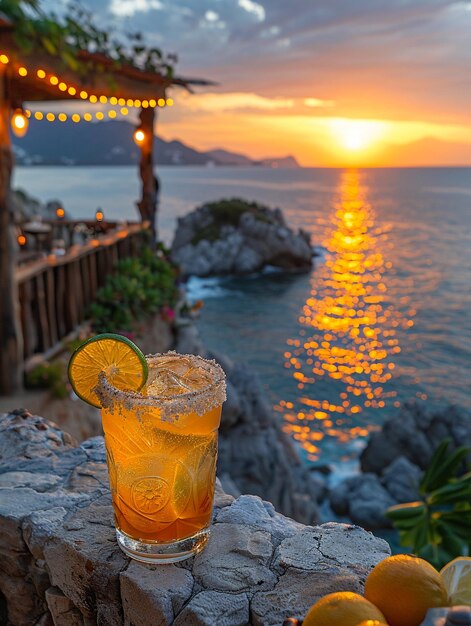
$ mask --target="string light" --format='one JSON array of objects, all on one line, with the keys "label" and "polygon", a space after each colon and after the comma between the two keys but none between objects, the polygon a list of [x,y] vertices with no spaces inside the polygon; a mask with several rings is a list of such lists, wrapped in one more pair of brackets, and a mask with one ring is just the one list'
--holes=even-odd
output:
[{"label": "string light", "polygon": [[[119,113],[124,117],[129,114],[129,108],[150,108],[169,106],[173,106],[174,102],[172,98],[164,98],[145,100],[110,96],[90,94],[84,89],[78,91],[76,87],[69,85],[54,75],[48,75],[44,69],[38,68],[35,72],[37,79],[47,79],[52,86],[56,86],[63,93],[67,92],[71,96],[78,94],[82,100],[87,100],[91,103],[109,104],[113,106],[120,105]],[[55,114],[51,112],[44,113],[40,111],[32,112],[31,110],[18,108],[13,113],[11,119],[12,132],[19,137],[23,137],[28,130],[29,122],[28,118],[32,117],[39,121],[45,119],[50,122],[57,121],[66,122],[69,117],[66,113]],[[82,121],[91,122],[94,117],[89,113],[79,114],[74,112],[69,118],[76,123]],[[139,127],[134,133],[134,141],[140,146],[146,138],[146,133]],[[16,69],[20,77],[28,77],[29,69],[22,65]],[[0,53],[0,63],[5,65],[11,62],[7,54]],[[112,109],[107,112],[109,119],[116,119],[118,112]],[[100,121],[104,119],[106,115],[101,111],[95,112],[95,118]]]},{"label": "string light", "polygon": [[56,215],[58,219],[63,219],[65,215],[65,212],[63,208],[62,207],[58,207],[56,210]]},{"label": "string light", "polygon": [[142,129],[143,128],[137,128],[134,132],[133,136],[134,140],[137,145],[141,145],[144,141],[146,136],[145,133]]},{"label": "string light", "polygon": [[24,137],[28,129],[29,122],[24,112],[21,108],[17,108],[13,113],[11,120],[11,127],[14,134],[18,137]]},{"label": "string light", "polygon": [[[89,94],[86,90],[81,90],[79,94],[82,99],[87,100],[93,104],[99,102],[103,104],[109,103],[113,105],[125,106],[139,108],[173,106],[174,102],[172,98],[160,98],[156,101],[155,99],[145,100],[142,101],[138,99],[134,100],[130,98],[126,99],[113,96],[109,98],[103,94],[101,95]],[[48,80],[51,85],[55,86],[63,93],[68,92],[71,96],[75,96],[78,92],[77,88],[68,84],[55,75],[50,75]],[[17,69],[19,77],[25,77],[29,75],[29,69],[22,65]],[[42,79],[47,78],[47,73],[44,69],[40,68],[35,71],[37,78]],[[2,53],[0,56],[0,63],[5,65],[11,62],[7,54]]]},{"label": "string light", "polygon": [[100,222],[104,220],[104,214],[102,210],[101,209],[97,209],[96,214],[95,212],[95,217],[96,221]]},{"label": "string light", "polygon": [[25,236],[21,234],[17,238],[18,245],[22,247],[26,245],[27,240]]}]

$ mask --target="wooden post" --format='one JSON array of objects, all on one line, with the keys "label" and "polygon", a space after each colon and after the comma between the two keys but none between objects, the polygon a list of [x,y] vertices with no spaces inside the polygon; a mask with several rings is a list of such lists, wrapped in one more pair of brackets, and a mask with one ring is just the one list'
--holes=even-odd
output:
[{"label": "wooden post", "polygon": [[9,130],[10,112],[10,104],[7,91],[6,72],[3,65],[0,69],[0,295],[0,394],[9,394],[22,386],[23,362],[23,345],[20,322],[20,309],[17,285],[15,279],[16,257],[16,245],[15,226],[11,198],[11,177],[13,162]]},{"label": "wooden post", "polygon": [[140,169],[140,175],[142,183],[142,190],[141,199],[137,204],[141,217],[142,221],[148,220],[151,224],[152,244],[154,247],[157,239],[157,185],[153,165],[154,122],[155,118],[155,110],[150,107],[148,108],[142,108],[140,114],[140,126],[145,135],[144,139],[140,145],[141,150]]}]

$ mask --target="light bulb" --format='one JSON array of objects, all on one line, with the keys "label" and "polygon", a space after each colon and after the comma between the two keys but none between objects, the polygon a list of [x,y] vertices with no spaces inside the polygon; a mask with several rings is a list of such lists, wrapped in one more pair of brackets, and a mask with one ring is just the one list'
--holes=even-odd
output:
[{"label": "light bulb", "polygon": [[146,136],[144,131],[140,128],[137,128],[134,132],[134,140],[137,145],[141,145],[145,139]]},{"label": "light bulb", "polygon": [[28,129],[29,122],[22,109],[18,107],[14,112],[11,119],[11,127],[14,134],[18,137],[24,137]]}]

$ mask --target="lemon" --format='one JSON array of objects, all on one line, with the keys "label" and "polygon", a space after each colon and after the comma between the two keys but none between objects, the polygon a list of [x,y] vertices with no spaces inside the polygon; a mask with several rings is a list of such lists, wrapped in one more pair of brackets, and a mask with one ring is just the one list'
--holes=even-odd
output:
[{"label": "lemon", "polygon": [[337,592],[326,595],[315,603],[308,612],[303,622],[303,626],[356,626],[363,620],[377,620],[381,623],[385,622],[384,616],[373,604],[358,594],[351,592]]},{"label": "lemon", "polygon": [[72,355],[68,367],[68,374],[71,385],[77,395],[87,403],[100,408],[100,402],[94,390],[98,382],[100,373],[104,372],[109,382],[119,389],[137,391],[147,382],[148,368],[145,357],[136,345],[124,336],[108,333],[94,336],[80,345]]},{"label": "lemon", "polygon": [[396,555],[387,558],[379,563],[370,573],[365,584],[365,597],[379,608],[386,618],[386,622],[391,626],[419,626],[430,608],[448,606],[448,595],[441,577],[437,570],[425,560],[407,555]]},{"label": "lemon", "polygon": [[447,590],[451,606],[462,605],[471,606],[471,557],[458,557],[446,565],[440,572],[440,574]]}]

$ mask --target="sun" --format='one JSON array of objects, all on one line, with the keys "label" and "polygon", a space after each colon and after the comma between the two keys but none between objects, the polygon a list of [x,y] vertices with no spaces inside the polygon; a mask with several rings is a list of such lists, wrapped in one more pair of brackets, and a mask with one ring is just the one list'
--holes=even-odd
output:
[{"label": "sun", "polygon": [[337,118],[330,121],[330,130],[337,144],[347,152],[354,153],[365,151],[375,146],[381,140],[385,133],[386,129],[386,123],[375,120],[355,120],[343,118],[339,119]]}]

